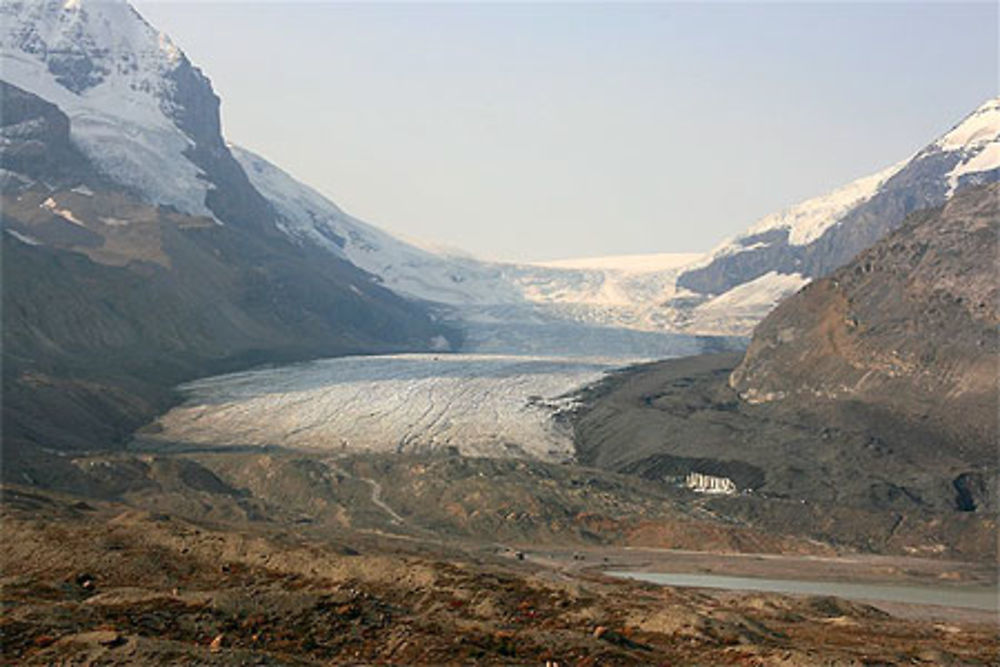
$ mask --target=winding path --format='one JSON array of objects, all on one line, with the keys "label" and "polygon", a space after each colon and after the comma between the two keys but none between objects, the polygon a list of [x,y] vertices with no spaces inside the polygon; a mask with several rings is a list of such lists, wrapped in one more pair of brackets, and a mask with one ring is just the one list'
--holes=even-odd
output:
[{"label": "winding path", "polygon": [[397,513],[387,504],[381,498],[382,487],[380,483],[374,479],[363,477],[359,477],[348,472],[338,465],[331,459],[326,459],[324,462],[331,470],[344,476],[364,482],[370,485],[371,489],[371,494],[370,499],[373,504],[388,514],[392,523],[398,525],[402,525],[406,523],[405,519]]}]

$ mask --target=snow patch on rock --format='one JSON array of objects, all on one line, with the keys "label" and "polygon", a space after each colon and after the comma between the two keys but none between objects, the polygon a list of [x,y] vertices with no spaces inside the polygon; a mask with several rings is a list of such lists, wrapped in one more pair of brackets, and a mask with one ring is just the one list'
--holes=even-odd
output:
[{"label": "snow patch on rock", "polygon": [[72,211],[66,208],[60,207],[56,201],[51,197],[49,197],[39,206],[45,209],[71,223],[82,227],[86,227],[86,225],[74,215]]},{"label": "snow patch on rock", "polygon": [[6,232],[19,241],[27,245],[36,246],[42,245],[42,242],[35,238],[29,235],[21,233],[11,228],[4,228],[5,233]]},{"label": "snow patch on rock", "polygon": [[783,300],[806,285],[811,281],[800,274],[784,274],[772,271],[751,281],[741,284],[726,292],[695,307],[690,314],[686,328],[703,333],[711,333],[721,335],[748,335],[757,323],[761,320]]}]

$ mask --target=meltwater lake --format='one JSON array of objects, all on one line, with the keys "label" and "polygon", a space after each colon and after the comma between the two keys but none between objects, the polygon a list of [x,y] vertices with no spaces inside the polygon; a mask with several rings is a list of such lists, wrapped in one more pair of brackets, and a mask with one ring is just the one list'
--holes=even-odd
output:
[{"label": "meltwater lake", "polygon": [[636,571],[605,571],[606,575],[669,586],[690,587],[807,595],[830,595],[859,601],[874,602],[893,602],[926,605],[935,605],[991,611],[998,611],[998,589],[986,587],[941,587],[780,579],[775,579],[704,574],[640,572]]}]

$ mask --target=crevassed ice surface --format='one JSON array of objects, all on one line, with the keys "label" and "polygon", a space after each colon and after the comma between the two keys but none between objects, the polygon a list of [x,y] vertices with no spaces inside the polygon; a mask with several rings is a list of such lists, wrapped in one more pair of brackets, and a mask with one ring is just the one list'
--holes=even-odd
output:
[{"label": "crevassed ice surface", "polygon": [[572,403],[565,393],[600,378],[607,370],[622,365],[625,360],[463,355],[388,355],[329,359],[275,368],[213,377],[181,386],[188,400],[157,420],[162,430],[151,438],[162,441],[205,446],[276,445],[337,453],[354,451],[411,452],[454,447],[467,456],[526,457],[558,462],[572,458],[573,448],[570,430],[553,417]]}]

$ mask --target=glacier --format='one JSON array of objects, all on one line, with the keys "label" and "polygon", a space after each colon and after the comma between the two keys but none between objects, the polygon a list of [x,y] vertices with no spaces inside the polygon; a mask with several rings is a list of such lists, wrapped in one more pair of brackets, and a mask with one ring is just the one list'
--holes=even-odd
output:
[{"label": "glacier", "polygon": [[567,392],[601,378],[606,372],[632,360],[601,358],[554,358],[493,355],[442,354],[419,354],[336,358],[207,378],[181,386],[185,401],[158,419],[153,428],[146,427],[134,446],[144,442],[188,447],[281,446],[341,455],[359,451],[423,452],[451,448],[466,456],[530,458],[555,462],[572,460],[574,450],[571,430],[556,417],[574,405]]}]

